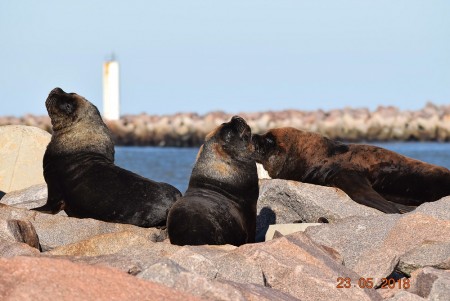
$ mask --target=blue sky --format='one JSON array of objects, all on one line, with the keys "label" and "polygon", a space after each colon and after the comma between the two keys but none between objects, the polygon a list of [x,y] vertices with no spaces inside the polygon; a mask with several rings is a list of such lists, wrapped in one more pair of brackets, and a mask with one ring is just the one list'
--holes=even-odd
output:
[{"label": "blue sky", "polygon": [[289,109],[311,110],[349,107],[368,107],[372,109],[379,105],[395,105],[403,109],[419,109],[428,101],[440,104],[450,104],[450,1],[426,0],[312,0],[308,1],[260,0],[195,1],[181,0],[137,1],[48,1],[0,1],[0,115],[46,114],[44,102],[49,91],[56,86],[84,96],[102,109],[102,64],[111,52],[115,53],[121,65],[121,110],[123,114],[167,114],[186,111],[203,113],[215,110],[223,110],[231,113]]}]

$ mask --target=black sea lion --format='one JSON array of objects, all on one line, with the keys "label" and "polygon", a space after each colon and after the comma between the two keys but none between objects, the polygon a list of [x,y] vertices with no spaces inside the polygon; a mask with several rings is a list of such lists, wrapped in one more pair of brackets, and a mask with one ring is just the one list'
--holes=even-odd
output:
[{"label": "black sea lion", "polygon": [[102,119],[96,107],[84,98],[74,93],[65,93],[61,88],[55,88],[50,93],[46,101],[46,105],[53,127],[53,134],[45,153],[43,162],[44,172],[44,177],[48,187],[48,199],[45,205],[34,210],[54,214],[64,209],[69,216],[84,218],[93,218],[110,222],[127,223],[145,227],[150,227],[165,224],[168,210],[181,194],[177,189],[168,184],[155,182],[114,165],[114,145],[109,131]]},{"label": "black sea lion", "polygon": [[184,196],[175,203],[170,210],[167,224],[169,237],[172,244],[181,245],[224,244],[231,244],[237,246],[255,241],[256,221],[256,205],[259,191],[256,165],[252,155],[254,148],[251,142],[251,129],[242,118],[234,116],[229,123],[224,123],[209,134],[200,150],[190,178],[189,186]]},{"label": "black sea lion", "polygon": [[292,128],[280,128],[271,130],[263,135],[253,135],[252,139],[255,146],[255,160],[262,164],[272,178],[286,179],[339,188],[346,192],[353,200],[361,204],[372,207],[387,213],[396,213],[410,211],[422,203],[435,201],[450,194],[450,171],[446,168],[418,161],[376,146],[357,144],[345,144],[331,140],[316,133],[302,131]]}]

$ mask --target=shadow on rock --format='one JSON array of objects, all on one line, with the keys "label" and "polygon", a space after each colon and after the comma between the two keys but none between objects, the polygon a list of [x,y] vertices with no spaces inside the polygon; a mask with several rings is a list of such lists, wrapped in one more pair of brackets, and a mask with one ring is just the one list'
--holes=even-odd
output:
[{"label": "shadow on rock", "polygon": [[276,215],[274,211],[269,207],[263,207],[260,211],[259,215],[257,216],[256,223],[256,234],[255,241],[258,242],[264,242],[266,233],[270,225],[275,224],[276,224]]}]

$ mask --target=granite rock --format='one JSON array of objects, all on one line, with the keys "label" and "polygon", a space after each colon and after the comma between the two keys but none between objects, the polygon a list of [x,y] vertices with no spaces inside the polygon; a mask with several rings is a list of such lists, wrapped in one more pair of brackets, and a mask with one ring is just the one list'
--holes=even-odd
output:
[{"label": "granite rock", "polygon": [[40,249],[39,240],[35,229],[33,225],[30,221],[24,220],[9,219],[5,220],[0,218],[0,239],[11,242],[19,242],[27,244],[33,248]]},{"label": "granite rock", "polygon": [[265,233],[271,224],[285,224],[303,222],[309,223],[326,222],[332,222],[346,217],[355,216],[373,216],[382,215],[383,213],[375,209],[356,203],[341,190],[333,187],[328,187],[292,181],[276,179],[270,180],[260,180],[260,192],[257,205],[257,229],[256,233],[257,241],[263,241]]},{"label": "granite rock", "polygon": [[59,246],[66,245],[81,241],[97,235],[109,233],[129,231],[147,238],[154,241],[166,238],[166,232],[162,230],[154,228],[143,228],[127,224],[109,223],[89,218],[85,219],[81,219],[42,213],[25,209],[14,208],[6,205],[0,204],[0,220],[17,219],[25,221],[27,220],[31,222],[36,230],[41,246],[44,251],[52,249]]},{"label": "granite rock", "polygon": [[412,275],[411,282],[415,284],[410,291],[428,300],[445,301],[449,299],[450,293],[450,271],[444,270],[440,270],[429,267],[414,271]]},{"label": "granite rock", "polygon": [[[408,275],[414,270],[423,267],[432,266],[446,269],[449,263],[450,227],[450,220],[445,220],[446,215],[433,209],[434,205],[442,211],[450,211],[450,198],[445,198],[438,201],[420,206],[413,212],[402,215],[397,214],[366,217],[357,217],[347,218],[332,224],[321,225],[320,227],[310,227],[304,232],[316,243],[333,248],[343,256],[345,265],[364,277],[375,278],[375,283],[380,284],[382,278],[389,276],[396,269],[402,273]],[[423,207],[429,208],[428,213]]]},{"label": "granite rock", "polygon": [[302,232],[298,232],[293,234],[272,240],[264,243],[244,245],[230,252],[244,256],[248,262],[252,262],[261,268],[264,276],[264,285],[281,291],[303,300],[377,300],[381,299],[380,295],[373,289],[364,289],[353,287],[346,289],[336,289],[337,277],[348,277],[352,279],[360,279],[359,275],[339,263],[325,250],[315,243]]},{"label": "granite rock", "polygon": [[9,125],[5,126],[0,126],[0,166],[3,166],[0,170],[0,191],[4,193],[25,188],[37,184],[41,184],[45,183],[43,176],[43,169],[42,165],[43,157],[47,146],[51,138],[50,134],[36,127],[16,125]]},{"label": "granite rock", "polygon": [[13,242],[1,239],[0,240],[0,257],[3,258],[8,258],[18,256],[39,256],[40,254],[39,250],[33,247],[31,247],[27,244],[19,242]]},{"label": "granite rock", "polygon": [[151,266],[136,276],[138,277],[154,281],[184,292],[189,292],[200,297],[210,300],[222,300],[226,301],[243,300],[299,300],[289,295],[273,289],[253,284],[245,284],[228,281],[214,280],[200,275],[195,272],[190,272],[171,260],[165,259]]},{"label": "granite rock", "polygon": [[423,301],[427,300],[415,294],[411,293],[407,291],[400,291],[392,297],[390,298],[384,299],[387,301]]},{"label": "granite rock", "polygon": [[73,301],[80,300],[122,300],[199,300],[198,298],[186,293],[180,292],[150,281],[145,281],[110,268],[77,264],[64,260],[59,259],[23,257],[15,257],[10,259],[0,258],[0,300],[31,300],[35,301],[44,300],[68,300]]},{"label": "granite rock", "polygon": [[426,241],[420,245],[416,248],[410,251],[405,253],[399,260],[398,269],[405,273],[405,274],[410,275],[413,271],[422,267],[432,267],[437,269],[450,270],[450,242],[442,242],[444,243],[430,241]]},{"label": "granite rock", "polygon": [[42,206],[46,203],[47,199],[47,184],[37,184],[23,189],[12,191],[6,194],[0,201],[3,204],[9,205],[14,207],[21,208],[30,209]]},{"label": "granite rock", "polygon": [[81,256],[96,256],[128,253],[130,249],[136,250],[139,249],[145,250],[151,248],[154,243],[149,238],[130,231],[120,232],[103,234],[91,237],[85,240],[55,248],[47,252],[48,255]]},{"label": "granite rock", "polygon": [[433,217],[440,220],[445,220],[450,221],[450,196],[448,196],[434,202],[424,203],[418,207],[413,211],[416,213],[421,213],[431,217]]}]

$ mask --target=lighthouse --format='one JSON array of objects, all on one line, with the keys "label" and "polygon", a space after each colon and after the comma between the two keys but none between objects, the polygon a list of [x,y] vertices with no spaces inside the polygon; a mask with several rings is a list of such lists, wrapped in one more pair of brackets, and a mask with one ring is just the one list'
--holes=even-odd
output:
[{"label": "lighthouse", "polygon": [[110,60],[106,61],[103,65],[103,117],[107,120],[118,120],[120,117],[120,101],[119,78],[119,63],[115,60],[113,56]]}]

